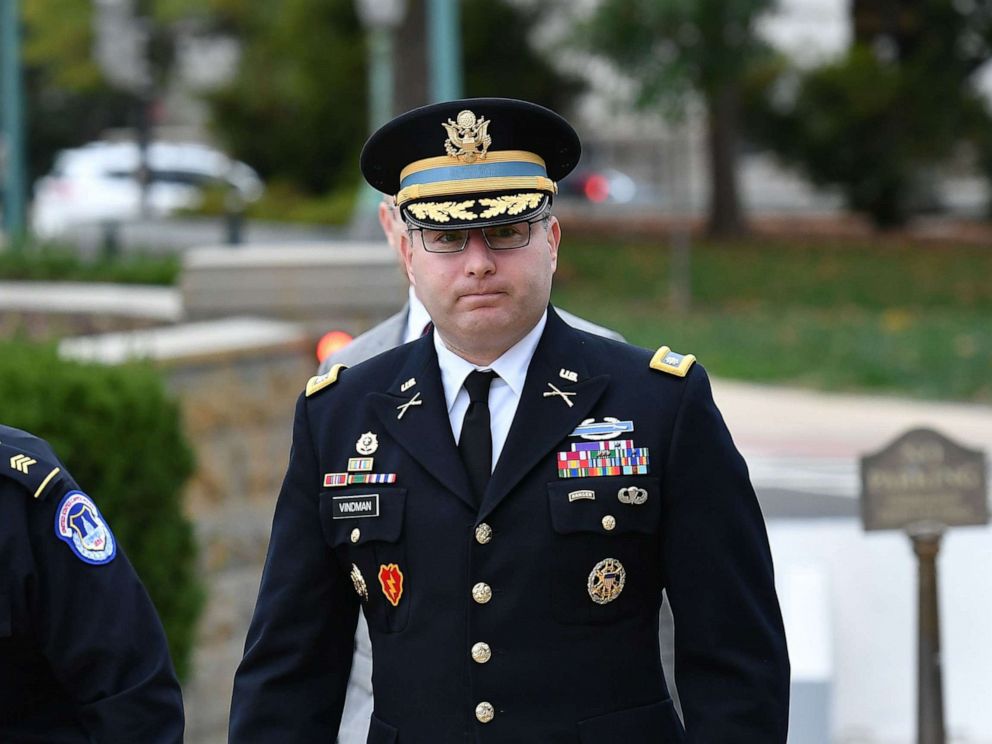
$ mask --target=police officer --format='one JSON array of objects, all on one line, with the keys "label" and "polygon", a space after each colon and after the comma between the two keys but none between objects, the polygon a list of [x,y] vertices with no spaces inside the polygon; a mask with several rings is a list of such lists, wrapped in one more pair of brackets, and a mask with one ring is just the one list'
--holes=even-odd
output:
[{"label": "police officer", "polygon": [[[548,304],[562,228],[549,211],[556,184],[579,160],[580,144],[571,125],[552,112],[524,101],[473,99],[429,106],[404,114],[375,133],[362,152],[362,173],[378,190],[394,195],[411,232],[403,248],[406,271],[435,324],[433,333],[349,369],[338,366],[311,380],[298,402],[290,464],[276,508],[269,551],[243,660],[236,675],[230,741],[329,741],[338,731],[358,611],[365,615],[372,637],[374,701],[368,742],[527,742],[583,744],[701,742],[781,744],[787,737],[789,666],[764,525],[743,463],[712,400],[707,376],[691,355],[645,350],[570,328]],[[680,722],[666,688],[658,648],[658,611],[666,588],[675,618],[675,668],[685,720]]]},{"label": "police officer", "polygon": [[17,429],[0,425],[0,740],[6,744],[146,744],[174,744],[183,740],[184,718],[180,688],[170,660],[163,629],[148,596],[98,507],[79,487],[45,441]]}]

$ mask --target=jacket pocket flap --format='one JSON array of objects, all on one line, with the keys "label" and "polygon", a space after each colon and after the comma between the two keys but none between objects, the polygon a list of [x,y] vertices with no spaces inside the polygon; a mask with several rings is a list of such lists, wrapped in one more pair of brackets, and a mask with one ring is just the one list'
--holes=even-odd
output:
[{"label": "jacket pocket flap", "polygon": [[402,533],[405,509],[406,488],[363,486],[358,488],[339,489],[334,491],[325,491],[320,494],[320,512],[326,538],[333,548],[346,544],[362,545],[374,541],[393,543],[398,541]]},{"label": "jacket pocket flap", "polygon": [[586,532],[604,534],[643,533],[648,534],[656,531],[661,510],[659,478],[649,476],[609,476],[602,477],[559,480],[548,483],[549,506],[553,528],[557,533],[566,534]]}]

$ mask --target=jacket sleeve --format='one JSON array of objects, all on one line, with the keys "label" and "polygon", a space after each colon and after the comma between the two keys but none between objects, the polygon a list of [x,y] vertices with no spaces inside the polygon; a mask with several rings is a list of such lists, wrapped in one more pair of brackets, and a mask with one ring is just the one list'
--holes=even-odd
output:
[{"label": "jacket sleeve", "polygon": [[353,653],[359,601],[346,574],[341,571],[323,537],[319,515],[318,467],[307,420],[306,400],[302,395],[297,405],[290,462],[276,505],[269,547],[253,618],[248,633],[244,656],[235,676],[229,733],[231,744],[276,741],[299,742],[333,742],[338,730]]},{"label": "jacket sleeve", "polygon": [[[76,702],[80,720],[94,742],[104,744],[142,741],[152,744],[175,744],[183,740],[184,720],[181,692],[169,655],[165,634],[152,602],[120,546],[116,544],[110,561],[93,564],[82,559],[65,538],[59,539],[58,520],[62,506],[71,507],[67,499],[74,494],[88,500],[81,503],[92,504],[66,477],[62,487],[50,494],[43,504],[32,504],[30,509],[37,581],[29,600],[40,649],[63,687]],[[84,515],[94,514],[97,521],[104,521],[96,508]]]},{"label": "jacket sleeve", "polygon": [[720,742],[724,744],[784,744],[788,733],[789,663],[783,626],[774,584],[772,562],[763,519],[744,463],[713,400],[706,372],[697,365],[687,377],[680,408],[675,420],[664,482],[663,548],[667,587],[675,623],[675,658],[676,678],[689,742]]}]

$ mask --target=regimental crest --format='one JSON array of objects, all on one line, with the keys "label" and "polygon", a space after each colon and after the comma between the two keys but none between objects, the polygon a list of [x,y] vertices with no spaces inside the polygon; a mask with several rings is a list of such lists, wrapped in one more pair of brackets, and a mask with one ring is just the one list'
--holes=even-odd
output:
[{"label": "regimental crest", "polygon": [[485,158],[492,140],[488,132],[490,121],[482,117],[477,118],[475,114],[468,110],[464,110],[459,113],[454,121],[450,119],[442,125],[449,135],[444,144],[445,150],[448,155],[464,162],[471,163]]},{"label": "regimental crest", "polygon": [[58,537],[68,544],[77,557],[89,564],[98,565],[109,563],[116,556],[116,544],[114,536],[96,506],[88,496],[80,491],[70,491],[64,496],[56,513],[55,530]]},{"label": "regimental crest", "polygon": [[366,456],[374,454],[377,450],[378,446],[378,440],[376,434],[372,432],[367,432],[362,434],[356,443],[356,450],[358,454]]}]

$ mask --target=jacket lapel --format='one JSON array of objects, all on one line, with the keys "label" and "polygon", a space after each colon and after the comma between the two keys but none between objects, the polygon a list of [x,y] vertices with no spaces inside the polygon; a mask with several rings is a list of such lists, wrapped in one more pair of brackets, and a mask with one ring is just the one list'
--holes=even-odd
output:
[{"label": "jacket lapel", "polygon": [[[573,431],[598,401],[610,381],[609,375],[588,377],[582,339],[549,308],[547,325],[530,364],[521,398],[505,444],[484,497],[478,520],[484,519],[531,469]],[[560,375],[563,369],[576,372],[576,382],[571,382]],[[552,385],[565,395],[561,395],[552,390]]]},{"label": "jacket lapel", "polygon": [[[384,428],[401,447],[442,485],[474,508],[469,482],[453,439],[432,333],[412,343],[412,350],[401,372],[386,393],[370,393],[366,399]],[[405,391],[401,389],[404,383],[412,377],[417,382]]]}]

